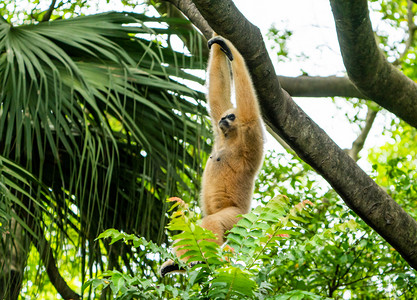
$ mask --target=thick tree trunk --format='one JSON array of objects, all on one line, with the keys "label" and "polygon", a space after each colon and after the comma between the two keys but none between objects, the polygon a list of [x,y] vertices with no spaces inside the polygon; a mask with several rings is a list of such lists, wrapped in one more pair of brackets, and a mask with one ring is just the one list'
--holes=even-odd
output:
[{"label": "thick tree trunk", "polygon": [[278,80],[272,63],[268,55],[259,29],[250,23],[237,9],[231,0],[193,0],[194,3],[203,17],[216,32],[230,40],[244,56],[253,79],[256,90],[259,97],[264,119],[270,127],[284,139],[296,153],[326,179],[343,199],[347,205],[396,249],[413,268],[417,269],[417,222],[412,218],[349,157],[346,153],[335,144],[320,127],[311,120],[294,102],[287,92],[282,89]]}]

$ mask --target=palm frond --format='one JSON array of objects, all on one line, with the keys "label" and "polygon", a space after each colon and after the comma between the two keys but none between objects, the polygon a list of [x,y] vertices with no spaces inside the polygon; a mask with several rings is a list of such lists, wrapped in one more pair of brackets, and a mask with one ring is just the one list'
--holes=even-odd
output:
[{"label": "palm frond", "polygon": [[[170,30],[169,25],[176,19],[152,18],[136,14],[106,13],[97,15],[16,27],[4,22],[0,23],[0,151],[3,162],[12,163],[25,171],[27,189],[18,183],[21,178],[8,173],[0,178],[3,197],[8,199],[7,205],[0,205],[0,221],[7,223],[16,207],[23,207],[39,221],[40,232],[51,231],[65,235],[70,227],[80,234],[80,242],[84,255],[89,251],[99,251],[89,264],[101,260],[99,246],[93,242],[94,238],[106,228],[112,227],[138,234],[160,243],[165,239],[164,228],[165,224],[166,198],[184,190],[197,199],[202,152],[207,149],[205,138],[205,109],[202,103],[203,95],[178,82],[174,78],[183,78],[201,84],[202,80],[184,70],[202,68],[202,62],[160,45],[161,34],[169,36],[180,32]],[[18,221],[32,237],[37,235],[21,218]],[[147,27],[146,22],[157,22],[163,25],[156,28]]]}]

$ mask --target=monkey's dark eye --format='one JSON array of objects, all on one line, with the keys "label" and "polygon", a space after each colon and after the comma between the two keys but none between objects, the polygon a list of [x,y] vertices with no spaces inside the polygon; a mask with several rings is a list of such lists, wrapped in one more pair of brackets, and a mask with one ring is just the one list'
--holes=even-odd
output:
[{"label": "monkey's dark eye", "polygon": [[234,121],[236,117],[235,114],[229,114],[228,116],[227,114],[227,119],[232,120],[230,121]]}]

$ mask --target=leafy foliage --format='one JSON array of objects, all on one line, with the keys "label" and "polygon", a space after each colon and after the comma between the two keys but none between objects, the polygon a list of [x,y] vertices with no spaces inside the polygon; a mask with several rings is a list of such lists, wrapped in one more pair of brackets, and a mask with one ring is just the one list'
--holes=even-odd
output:
[{"label": "leafy foliage", "polygon": [[273,43],[274,44],[270,48],[276,52],[278,57],[278,61],[283,61],[287,59],[289,54],[288,49],[286,45],[288,40],[290,39],[292,35],[292,31],[286,29],[282,30],[277,29],[275,25],[272,25],[267,34],[268,39],[272,41]]},{"label": "leafy foliage", "polygon": [[[24,298],[55,298],[56,292],[45,276],[45,267],[36,247],[28,247],[28,241],[38,245],[42,237],[49,241],[61,273],[74,291],[89,277],[101,276],[86,282],[84,296],[98,298],[101,291],[119,298],[241,298],[267,299],[380,298],[413,299],[417,291],[417,276],[395,251],[353,214],[311,168],[292,155],[271,153],[265,163],[256,186],[256,200],[261,204],[229,233],[229,243],[222,249],[208,240],[212,235],[195,224],[199,216],[178,202],[170,224],[174,240],[181,239],[192,255],[189,260],[209,262],[190,267],[184,263],[188,276],[159,279],[158,264],[174,256],[160,242],[165,241],[165,215],[169,205],[162,200],[168,195],[185,195],[191,199],[197,199],[201,159],[206,148],[205,111],[201,93],[187,88],[203,81],[183,70],[203,68],[201,54],[196,59],[173,50],[168,46],[175,37],[195,39],[193,34],[183,28],[184,21],[166,18],[150,18],[144,15],[111,13],[66,20],[69,16],[82,15],[81,8],[91,6],[94,1],[60,1],[48,22],[42,22],[48,9],[44,1],[34,1],[23,7],[15,1],[7,0],[0,3],[0,155],[0,276],[7,276],[11,270],[25,270],[25,280],[21,294]],[[392,137],[385,146],[370,151],[369,160],[373,167],[372,176],[399,203],[416,218],[416,130],[395,120],[383,133]],[[415,25],[408,24],[405,0],[371,0],[371,9],[384,21],[375,27],[380,48],[411,79],[416,80],[414,39],[408,46],[407,35]],[[293,55],[288,46],[293,30],[279,30],[272,25],[269,36],[281,61],[305,60],[306,55]],[[304,209],[297,214],[296,204],[314,202],[314,209]],[[94,241],[99,232],[109,227],[117,228],[100,235],[100,242]],[[277,204],[275,194],[291,195],[291,200],[281,198]],[[356,125],[361,115],[346,115]],[[362,100],[351,100],[354,107],[364,107]],[[0,277],[0,299],[2,295],[4,277]],[[121,3],[135,5],[134,0]],[[410,7],[415,15],[417,5]],[[127,244],[115,243],[123,239]]]},{"label": "leafy foliage", "polygon": [[[138,297],[163,296],[167,298],[177,298],[180,294],[182,299],[232,299],[240,298],[255,299],[266,299],[274,294],[272,285],[266,281],[261,280],[260,275],[265,273],[265,269],[270,267],[277,251],[283,251],[281,260],[290,259],[285,254],[288,250],[280,250],[292,235],[297,235],[309,216],[306,206],[309,202],[293,205],[286,196],[278,196],[271,200],[267,205],[258,207],[248,214],[244,215],[234,228],[229,232],[226,245],[222,247],[211,241],[214,237],[212,232],[206,230],[195,224],[197,215],[189,209],[188,205],[178,198],[174,207],[180,208],[172,216],[168,228],[172,231],[182,231],[171,238],[178,240],[174,245],[180,250],[188,250],[184,256],[186,263],[178,262],[187,270],[188,280],[177,288],[175,282],[175,278],[171,278],[172,285],[162,285],[158,283],[149,284],[150,278],[136,277],[126,277],[116,272],[108,272],[102,275],[104,279],[90,279],[83,288],[91,287],[96,289],[110,285],[115,296],[119,299],[130,298],[134,295]],[[134,247],[150,244],[146,241],[132,235],[127,235],[114,230],[107,230],[99,238],[111,237],[112,243],[122,238],[126,242],[133,241]],[[172,254],[168,254],[165,249],[152,244],[147,250],[149,254],[157,252],[161,254],[162,259],[169,257],[176,259]],[[297,292],[293,291],[289,295],[273,299],[286,299],[295,295],[304,295],[299,299],[316,299],[312,293]],[[123,289],[119,286],[123,276]],[[193,262],[200,262],[195,265],[189,264]]]},{"label": "leafy foliage", "polygon": [[[345,206],[343,202],[332,189],[322,183],[316,174],[298,158],[285,154],[271,153],[265,161],[257,186],[266,200],[275,193],[284,193],[291,194],[291,198],[296,199],[308,198],[316,205],[304,233],[289,240],[289,251],[288,255],[293,258],[283,262],[278,260],[280,268],[272,268],[266,274],[270,279],[274,286],[279,286],[281,291],[290,291],[294,289],[312,292],[324,296],[333,297],[360,298],[365,297],[378,298],[389,297],[401,299],[409,299],[415,293],[417,286],[417,273],[408,266],[398,253]],[[381,161],[385,157],[377,154]],[[269,183],[277,186],[272,188]],[[353,229],[345,231],[347,227]]]},{"label": "leafy foliage", "polygon": [[417,152],[417,129],[397,120],[392,123],[390,133],[390,139],[388,143],[376,149],[371,150],[369,156],[369,160],[372,164],[373,170],[373,174],[377,182],[386,189],[389,194],[400,204],[409,208],[409,213],[415,218],[417,218],[417,171],[416,173],[417,163],[415,159]]},{"label": "leafy foliage", "polygon": [[[132,276],[131,280],[138,277],[142,280],[150,280],[154,285],[125,285],[137,293],[146,291],[147,295],[164,298],[199,299],[204,297],[223,299],[232,298],[257,299],[320,299],[327,298],[394,297],[400,299],[409,299],[417,289],[416,273],[402,260],[401,256],[361,221],[346,208],[335,192],[317,181],[317,175],[298,158],[291,158],[286,154],[269,153],[257,183],[257,188],[268,201],[259,205],[248,214],[243,216],[237,225],[228,233],[226,245],[222,248],[201,238],[213,239],[211,234],[195,224],[199,216],[184,203],[178,200],[173,207],[180,208],[172,214],[170,230],[186,232],[172,236],[173,240],[183,237],[188,241],[176,245],[191,250],[188,261],[201,261],[210,258],[210,264],[204,263],[191,267],[187,264],[181,264],[187,271],[187,278],[173,276],[163,279],[154,276]],[[169,258],[176,259],[165,247],[154,248],[150,247],[145,253],[161,263]],[[87,285],[105,280],[111,285],[111,272],[102,278],[89,280]],[[273,197],[268,195],[284,191],[292,191],[291,200],[284,196]],[[266,186],[265,182],[274,183],[276,179],[279,184],[275,187]],[[119,292],[117,297],[129,297],[125,293]],[[111,235],[120,238],[119,232]],[[261,195],[256,194],[260,203]],[[307,196],[309,200],[301,200]]]},{"label": "leafy foliage", "polygon": [[[47,242],[60,254],[60,245],[69,244],[80,250],[83,257],[76,259],[81,270],[80,283],[87,273],[102,265],[102,252],[114,257],[109,260],[119,267],[118,252],[106,245],[103,250],[94,243],[94,238],[107,227],[134,232],[161,244],[166,238],[164,232],[166,204],[165,195],[186,191],[191,195],[198,190],[202,154],[208,147],[204,139],[206,111],[201,102],[203,95],[179,82],[179,77],[197,86],[203,83],[202,79],[183,70],[203,68],[201,59],[196,60],[167,46],[166,39],[172,36],[191,35],[178,29],[172,30],[169,26],[186,21],[166,18],[151,18],[141,14],[111,13],[16,26],[0,19],[0,173],[1,202],[0,207],[0,230],[10,236],[0,247],[0,274],[10,274],[10,266],[16,267],[22,274],[24,265],[15,266],[15,252],[19,252],[24,262],[31,250],[29,240],[41,253]],[[16,248],[11,255],[7,255],[12,244]],[[11,230],[16,220],[19,229]]]}]

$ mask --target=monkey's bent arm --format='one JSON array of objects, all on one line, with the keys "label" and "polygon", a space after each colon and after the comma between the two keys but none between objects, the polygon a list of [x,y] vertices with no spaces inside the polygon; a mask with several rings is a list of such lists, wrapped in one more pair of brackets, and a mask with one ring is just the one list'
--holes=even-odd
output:
[{"label": "monkey's bent arm", "polygon": [[217,127],[217,125],[225,111],[232,108],[231,98],[230,75],[230,71],[226,55],[221,51],[219,45],[213,45],[211,48],[211,52],[209,62],[209,77],[208,96],[208,100],[213,127]]}]

